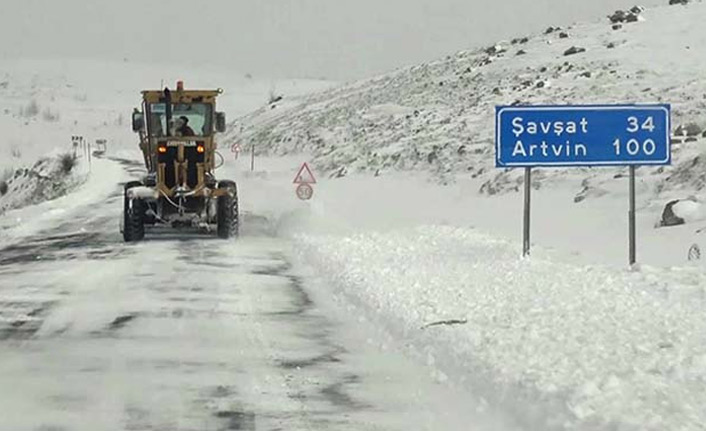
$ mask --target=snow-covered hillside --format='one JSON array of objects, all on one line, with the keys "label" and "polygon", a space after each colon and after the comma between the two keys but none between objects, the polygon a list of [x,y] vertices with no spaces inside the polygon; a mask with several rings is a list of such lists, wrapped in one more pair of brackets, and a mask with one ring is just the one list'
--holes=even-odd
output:
[{"label": "snow-covered hillside", "polygon": [[[600,22],[548,29],[545,33],[500,42],[495,46],[455,54],[439,60],[396,71],[390,74],[326,91],[294,105],[265,108],[234,123],[231,139],[254,143],[260,151],[284,154],[301,151],[311,152],[319,169],[338,176],[360,170],[381,176],[392,169],[431,171],[437,179],[447,184],[460,176],[483,179],[480,192],[490,194],[518,190],[521,172],[494,170],[494,106],[509,104],[671,103],[673,108],[673,126],[687,125],[696,142],[674,146],[674,166],[658,170],[659,176],[648,181],[651,191],[664,193],[681,186],[699,191],[704,184],[701,176],[688,173],[693,165],[701,166],[698,156],[703,150],[702,128],[706,125],[706,82],[703,78],[706,61],[699,48],[706,43],[706,31],[703,25],[706,3],[686,5],[665,6],[643,11],[635,7],[637,21],[613,24],[607,19]],[[578,170],[541,170],[535,177],[535,187],[549,185],[554,179],[572,177],[577,181],[576,194],[585,188],[599,188],[616,174],[616,169]],[[644,176],[655,173],[657,169],[641,169]]]}]

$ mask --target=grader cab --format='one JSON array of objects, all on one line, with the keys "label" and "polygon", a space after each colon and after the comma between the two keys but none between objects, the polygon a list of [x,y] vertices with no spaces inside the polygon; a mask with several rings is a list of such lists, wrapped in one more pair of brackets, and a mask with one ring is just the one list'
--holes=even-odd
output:
[{"label": "grader cab", "polygon": [[130,181],[125,186],[123,219],[121,225],[124,239],[127,243],[144,239],[146,226],[164,225],[176,228],[185,227],[217,232],[218,237],[227,238],[238,236],[239,219],[237,185],[234,181],[216,179],[217,146],[215,135],[226,130],[225,114],[216,111],[216,100],[223,90],[185,90],[182,83],[178,81],[176,91],[171,89],[144,91],[141,109],[134,109],[131,128],[138,134],[147,174],[141,181]]}]

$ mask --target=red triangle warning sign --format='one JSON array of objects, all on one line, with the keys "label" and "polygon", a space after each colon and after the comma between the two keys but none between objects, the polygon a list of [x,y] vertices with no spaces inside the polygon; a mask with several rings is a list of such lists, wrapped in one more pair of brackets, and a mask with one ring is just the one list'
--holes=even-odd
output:
[{"label": "red triangle warning sign", "polygon": [[316,182],[314,176],[307,163],[305,161],[301,167],[295,178],[293,182],[295,184],[315,184]]}]

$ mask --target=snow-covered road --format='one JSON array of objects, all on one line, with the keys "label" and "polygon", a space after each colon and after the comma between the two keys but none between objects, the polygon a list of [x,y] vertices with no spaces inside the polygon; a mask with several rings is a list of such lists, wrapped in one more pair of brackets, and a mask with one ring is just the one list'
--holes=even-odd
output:
[{"label": "snow-covered road", "polygon": [[[122,196],[119,183],[109,195],[74,211],[81,215],[61,222],[0,250],[0,430],[231,430],[514,429],[469,405],[469,397],[435,381],[428,370],[387,345],[377,330],[329,301],[321,299],[326,295],[291,265],[289,243],[268,234],[266,218],[247,214],[242,239],[232,242],[191,234],[155,234],[139,245],[124,245],[117,228]],[[135,174],[140,165],[123,160],[122,167]]]}]

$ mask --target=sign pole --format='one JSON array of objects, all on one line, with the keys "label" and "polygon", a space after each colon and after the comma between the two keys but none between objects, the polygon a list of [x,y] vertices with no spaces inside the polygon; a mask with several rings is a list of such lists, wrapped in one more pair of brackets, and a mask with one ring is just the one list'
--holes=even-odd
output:
[{"label": "sign pole", "polygon": [[524,211],[523,234],[523,257],[529,256],[530,252],[530,215],[531,193],[531,168],[526,166],[524,177]]},{"label": "sign pole", "polygon": [[251,150],[251,171],[254,171],[255,150],[255,145],[253,144],[252,143]]},{"label": "sign pole", "polygon": [[629,263],[632,267],[636,262],[636,220],[635,187],[635,166],[631,165],[629,168],[629,237]]}]

